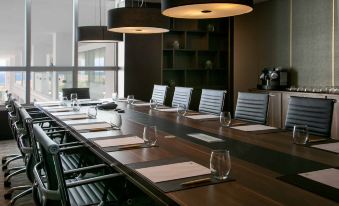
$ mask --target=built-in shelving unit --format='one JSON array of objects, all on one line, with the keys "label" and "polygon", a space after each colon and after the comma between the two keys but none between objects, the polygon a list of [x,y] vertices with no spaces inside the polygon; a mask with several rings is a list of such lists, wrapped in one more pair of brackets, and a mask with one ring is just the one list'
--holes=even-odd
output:
[{"label": "built-in shelving unit", "polygon": [[163,52],[162,59],[162,84],[169,85],[171,89],[177,86],[193,87],[197,93],[203,88],[230,90],[229,85],[229,77],[231,66],[230,57],[232,49],[230,44],[231,40],[232,28],[231,23],[232,19],[228,18],[221,18],[223,19],[201,20],[171,19],[171,27],[170,32],[163,34],[162,43]]}]

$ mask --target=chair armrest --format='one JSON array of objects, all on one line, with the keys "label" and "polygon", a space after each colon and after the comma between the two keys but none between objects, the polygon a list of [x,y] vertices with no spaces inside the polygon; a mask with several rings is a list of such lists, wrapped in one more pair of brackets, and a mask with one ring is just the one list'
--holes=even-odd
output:
[{"label": "chair armrest", "polygon": [[40,162],[34,166],[33,170],[33,174],[40,191],[42,192],[47,199],[60,200],[60,194],[58,190],[48,190],[43,183],[43,182],[39,174],[38,169],[39,168],[41,167],[42,162]]},{"label": "chair armrest", "polygon": [[86,146],[84,145],[75,145],[77,146],[64,147],[60,148],[60,152],[67,152],[72,150],[83,149],[81,148],[86,148]]},{"label": "chair armrest", "polygon": [[59,144],[60,149],[62,147],[67,147],[75,145],[81,145],[84,143],[80,142],[71,142],[67,143]]},{"label": "chair armrest", "polygon": [[25,154],[32,154],[33,150],[32,147],[26,147],[23,141],[24,134],[20,135],[18,139],[20,146],[20,150]]},{"label": "chair armrest", "polygon": [[103,181],[110,179],[111,179],[123,176],[121,173],[114,173],[116,174],[111,174],[99,176],[91,178],[80,180],[75,182],[67,183],[66,182],[66,187],[69,188],[75,187],[87,184]]},{"label": "chair armrest", "polygon": [[[63,132],[67,132],[69,130],[58,130],[59,131],[44,132],[48,135],[55,134]],[[46,130],[45,128],[44,130]]]}]

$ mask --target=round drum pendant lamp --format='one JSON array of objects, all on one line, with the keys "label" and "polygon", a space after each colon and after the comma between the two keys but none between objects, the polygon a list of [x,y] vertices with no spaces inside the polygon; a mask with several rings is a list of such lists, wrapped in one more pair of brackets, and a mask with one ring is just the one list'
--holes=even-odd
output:
[{"label": "round drum pendant lamp", "polygon": [[160,9],[154,8],[146,8],[138,7],[132,8],[126,7],[124,8],[120,8],[112,9],[108,11],[108,25],[107,27],[109,31],[121,33],[136,34],[145,34],[164,33],[169,31],[169,18],[162,15]]},{"label": "round drum pendant lamp", "polygon": [[81,26],[83,27],[78,27],[78,42],[85,43],[107,43],[118,42],[123,41],[123,34],[119,33],[111,32],[107,31],[107,27],[105,26]]},{"label": "round drum pendant lamp", "polygon": [[162,0],[161,5],[163,15],[175,18],[196,19],[200,19],[219,18],[239,15],[251,12],[253,9],[253,0]]}]

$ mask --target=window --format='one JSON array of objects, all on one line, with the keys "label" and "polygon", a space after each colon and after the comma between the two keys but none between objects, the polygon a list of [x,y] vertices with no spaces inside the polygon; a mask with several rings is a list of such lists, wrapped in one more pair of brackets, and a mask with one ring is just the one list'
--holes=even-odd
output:
[{"label": "window", "polygon": [[[25,101],[26,92],[25,87],[25,72],[13,72],[8,71],[4,72],[0,72],[0,101],[1,105],[6,99],[6,90],[13,94],[11,95],[15,98],[21,103],[24,103]],[[17,83],[20,82],[19,84]]]}]

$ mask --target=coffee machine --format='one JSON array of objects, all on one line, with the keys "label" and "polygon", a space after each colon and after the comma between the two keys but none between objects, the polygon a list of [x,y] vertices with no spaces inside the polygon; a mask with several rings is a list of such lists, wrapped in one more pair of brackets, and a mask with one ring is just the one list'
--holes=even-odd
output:
[{"label": "coffee machine", "polygon": [[284,90],[290,86],[290,75],[288,69],[284,69],[280,67],[276,67],[278,68],[264,68],[261,73],[259,79],[261,80],[261,84],[258,84],[257,87],[258,89],[273,90]]}]

